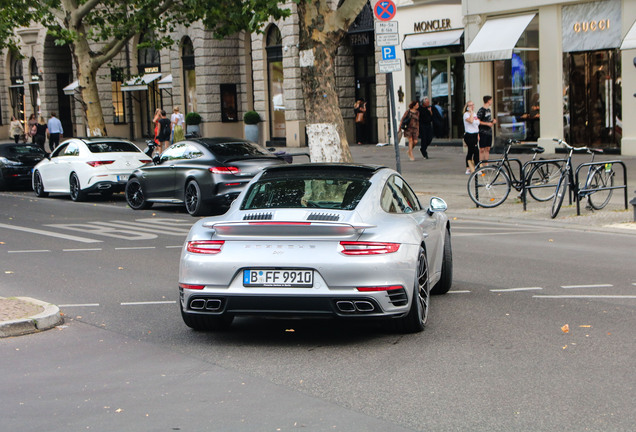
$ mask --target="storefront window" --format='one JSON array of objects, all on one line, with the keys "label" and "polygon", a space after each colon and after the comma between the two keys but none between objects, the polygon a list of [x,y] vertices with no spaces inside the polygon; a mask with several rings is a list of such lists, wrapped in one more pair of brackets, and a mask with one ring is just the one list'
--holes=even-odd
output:
[{"label": "storefront window", "polygon": [[[523,141],[536,141],[540,136],[539,62],[538,29],[538,16],[534,17],[520,38],[513,52],[512,59],[496,61],[494,62],[495,92],[495,104],[493,112],[497,115],[497,135],[501,140],[513,139]],[[478,104],[482,101],[474,101]]]},{"label": "storefront window", "polygon": [[125,115],[125,107],[123,93],[121,89],[123,81],[123,68],[111,68],[111,94],[113,109],[113,124],[121,124],[126,122]]},{"label": "storefront window", "polygon": [[183,43],[182,54],[182,65],[184,73],[184,89],[186,114],[190,112],[196,112],[197,108],[196,87],[196,80],[195,61],[194,50],[192,42],[189,38],[186,38]]},{"label": "storefront window", "polygon": [[272,140],[284,140],[286,136],[285,107],[284,92],[283,84],[284,80],[282,52],[282,38],[280,32],[277,27],[273,26],[269,30],[267,36],[267,55],[269,100],[270,116],[270,135]]},{"label": "storefront window", "polygon": [[462,116],[461,111],[464,104],[464,64],[460,46],[453,46],[440,48],[414,50],[408,54],[411,67],[413,88],[411,99],[421,102],[424,97],[428,97],[435,110],[433,118],[434,134],[435,138],[459,138],[463,132]]},{"label": "storefront window", "polygon": [[11,55],[10,66],[11,77],[10,75],[11,84],[9,90],[10,102],[12,110],[12,114],[23,123],[25,122],[25,99],[22,59],[18,53],[12,50]]}]

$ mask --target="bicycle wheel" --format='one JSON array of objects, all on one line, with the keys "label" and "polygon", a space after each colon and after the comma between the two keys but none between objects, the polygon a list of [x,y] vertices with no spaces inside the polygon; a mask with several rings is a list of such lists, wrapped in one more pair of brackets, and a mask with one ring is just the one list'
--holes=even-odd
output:
[{"label": "bicycle wheel", "polygon": [[557,215],[562,205],[565,196],[567,192],[568,182],[568,177],[567,172],[563,172],[558,182],[555,192],[551,209],[551,218],[554,219]]},{"label": "bicycle wheel", "polygon": [[527,178],[527,185],[531,187],[528,190],[529,194],[537,201],[544,202],[553,198],[561,173],[561,168],[559,164],[555,162],[545,162],[547,163],[535,164]]},{"label": "bicycle wheel", "polygon": [[511,185],[509,177],[503,169],[493,166],[486,166],[478,169],[472,173],[468,180],[468,192],[471,199],[479,206],[489,208],[496,207],[505,201],[511,190]]},{"label": "bicycle wheel", "polygon": [[[607,205],[611,198],[613,191],[612,189],[605,189],[597,190],[601,188],[612,187],[614,186],[614,172],[610,167],[610,171],[606,171],[604,166],[598,166],[595,170],[590,180],[584,189],[590,190],[588,197],[588,202],[591,207],[596,210],[601,210]],[[592,191],[592,189],[597,189],[596,191]]]}]

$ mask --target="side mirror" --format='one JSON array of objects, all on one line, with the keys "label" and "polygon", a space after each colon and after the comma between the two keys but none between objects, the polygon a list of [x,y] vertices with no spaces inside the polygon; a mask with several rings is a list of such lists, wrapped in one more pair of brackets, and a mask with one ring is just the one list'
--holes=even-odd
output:
[{"label": "side mirror", "polygon": [[429,206],[427,212],[431,215],[436,212],[444,212],[446,211],[448,207],[446,202],[441,198],[437,197],[433,197],[430,199]]}]

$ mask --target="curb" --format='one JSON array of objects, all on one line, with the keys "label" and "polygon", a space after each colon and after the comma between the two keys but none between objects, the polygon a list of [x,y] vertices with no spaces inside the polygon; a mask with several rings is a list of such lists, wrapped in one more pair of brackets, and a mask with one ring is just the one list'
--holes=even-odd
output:
[{"label": "curb", "polygon": [[16,297],[17,299],[44,307],[44,311],[38,314],[25,318],[0,322],[0,338],[18,336],[29,334],[50,329],[62,323],[63,321],[58,307],[52,304],[44,302],[28,297]]}]

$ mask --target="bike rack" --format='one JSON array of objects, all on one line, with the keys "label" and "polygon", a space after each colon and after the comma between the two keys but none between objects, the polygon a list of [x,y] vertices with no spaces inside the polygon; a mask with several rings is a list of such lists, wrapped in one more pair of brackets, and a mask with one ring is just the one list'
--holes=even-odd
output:
[{"label": "bike rack", "polygon": [[[475,167],[475,171],[484,163],[493,163],[497,164],[502,163],[502,169],[507,171],[507,167],[503,164],[504,158],[499,158],[501,159],[496,159],[480,160]],[[523,169],[521,161],[517,158],[507,158],[508,162],[516,162],[519,166],[519,171],[521,175],[523,174]],[[526,184],[522,177],[521,179],[522,184]],[[478,191],[476,191],[476,195],[478,198]],[[480,207],[477,203],[476,208]],[[512,181],[512,177],[510,180]],[[522,189],[523,192],[523,185]]]},{"label": "bike rack", "polygon": [[534,160],[531,160],[524,163],[521,169],[521,173],[523,181],[523,187],[521,193],[521,197],[523,204],[523,210],[526,211],[527,209],[527,189],[540,188],[553,187],[555,186],[549,185],[542,185],[532,186],[527,184],[527,178],[526,176],[532,168],[528,169],[528,165],[532,165],[548,163],[553,163],[551,162],[562,164],[567,161],[564,159],[538,159]]},{"label": "bike rack", "polygon": [[[600,161],[583,163],[578,166],[575,172],[575,179],[574,183],[577,189],[574,193],[577,207],[577,215],[581,215],[580,208],[580,194],[583,193],[599,190],[603,190],[624,189],[624,208],[628,210],[628,201],[627,182],[626,167],[623,161],[617,160],[613,160],[611,161]],[[600,188],[586,189],[579,189],[579,172],[583,167],[592,166],[600,166],[612,163],[612,167],[616,164],[621,165],[623,172],[623,184],[618,186],[613,186]]]}]

